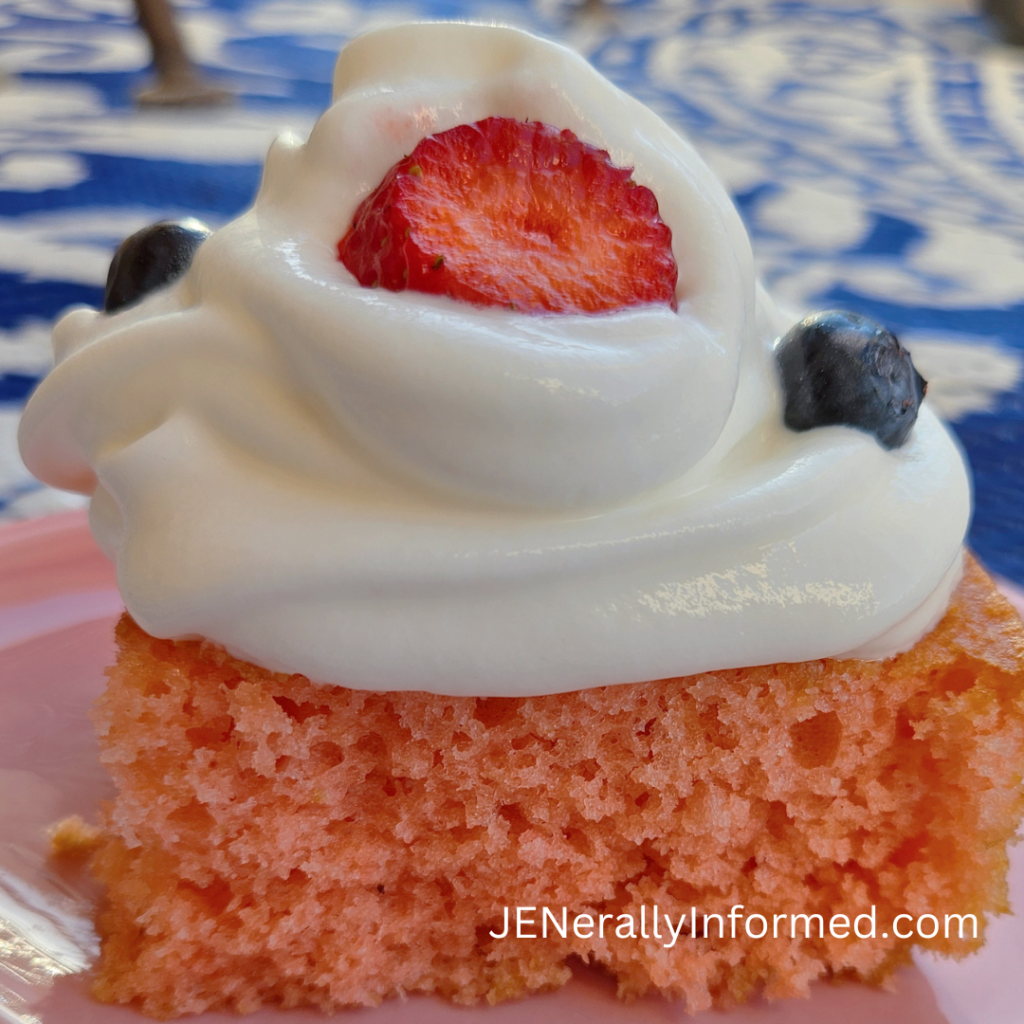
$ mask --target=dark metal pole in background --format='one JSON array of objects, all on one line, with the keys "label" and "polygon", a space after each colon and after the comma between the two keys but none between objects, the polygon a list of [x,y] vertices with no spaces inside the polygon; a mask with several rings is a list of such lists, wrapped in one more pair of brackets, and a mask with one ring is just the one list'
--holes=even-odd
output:
[{"label": "dark metal pole in background", "polygon": [[980,9],[997,28],[1003,40],[1011,44],[1024,45],[1024,0],[981,0]]},{"label": "dark metal pole in background", "polygon": [[228,91],[208,82],[189,57],[176,22],[174,10],[169,0],[134,0],[140,25],[149,40],[157,81],[136,93],[136,101],[143,106],[204,106],[224,104],[233,98]]}]

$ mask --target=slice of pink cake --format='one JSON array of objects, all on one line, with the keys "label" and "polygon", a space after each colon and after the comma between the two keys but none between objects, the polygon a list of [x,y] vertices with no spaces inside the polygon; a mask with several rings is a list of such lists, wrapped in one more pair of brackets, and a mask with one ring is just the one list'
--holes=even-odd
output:
[{"label": "slice of pink cake", "polygon": [[[131,1004],[159,1019],[209,1009],[372,1004],[403,993],[430,992],[462,1003],[493,1002],[564,984],[573,955],[602,965],[616,976],[624,997],[658,989],[696,1009],[734,1005],[761,989],[771,998],[805,994],[811,979],[841,975],[879,982],[908,959],[912,941],[894,935],[896,914],[974,914],[980,931],[925,944],[957,956],[982,944],[985,912],[1006,911],[1006,847],[1024,811],[1021,776],[1024,741],[1024,628],[979,567],[971,564],[941,625],[908,653],[884,662],[820,661],[727,671],[541,697],[476,699],[325,687],[238,661],[210,643],[154,640],[125,616],[118,629],[120,655],[96,716],[104,759],[118,785],[95,866],[110,900],[100,919],[104,951],[93,991],[102,1001]],[[856,918],[875,907],[874,938],[837,938],[816,926],[758,939],[756,913]],[[565,939],[548,923],[548,938],[515,937],[515,907],[532,907],[538,934],[544,907],[569,923]],[[734,939],[727,914],[740,903],[745,908]],[[661,939],[652,936],[652,908],[659,908]],[[674,927],[687,915],[670,948],[666,920]]]}]

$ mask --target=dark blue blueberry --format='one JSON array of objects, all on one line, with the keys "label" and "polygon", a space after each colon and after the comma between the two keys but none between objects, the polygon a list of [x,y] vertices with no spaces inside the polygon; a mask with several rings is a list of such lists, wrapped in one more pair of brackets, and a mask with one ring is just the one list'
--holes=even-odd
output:
[{"label": "dark blue blueberry", "polygon": [[910,355],[891,332],[866,317],[843,311],[824,311],[804,318],[783,337],[777,353],[785,395],[784,424],[795,431],[804,431],[819,426],[844,424],[872,433],[885,448],[892,449],[904,444],[915,422],[927,384],[914,367]]},{"label": "dark blue blueberry", "polygon": [[210,234],[210,229],[193,217],[180,221],[168,221],[156,223],[137,232],[120,244],[109,267],[104,300],[104,311],[110,313],[134,303],[146,295],[178,278],[187,271],[199,246]]}]

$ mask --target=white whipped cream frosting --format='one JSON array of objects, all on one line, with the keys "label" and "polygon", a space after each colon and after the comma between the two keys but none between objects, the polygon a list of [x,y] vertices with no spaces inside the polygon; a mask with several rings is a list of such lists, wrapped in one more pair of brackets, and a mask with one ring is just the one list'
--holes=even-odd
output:
[{"label": "white whipped cream frosting", "polygon": [[[116,564],[125,604],[141,626],[158,637],[208,637],[242,658],[329,684],[462,695],[535,695],[733,667],[835,656],[883,657],[909,647],[938,620],[958,579],[971,499],[965,465],[948,432],[925,405],[907,444],[887,452],[868,434],[840,426],[795,433],[784,428],[772,346],[789,326],[755,284],[749,241],[726,193],[686,140],[564,48],[515,30],[462,24],[418,24],[380,30],[352,42],[338,58],[333,103],[305,142],[288,135],[273,144],[254,209],[212,235],[180,281],[113,315],[76,308],[54,330],[57,366],[30,400],[21,428],[22,457],[40,479],[92,495],[92,530]],[[658,306],[596,316],[532,316],[417,294],[363,289],[337,259],[336,247],[362,198],[426,135],[491,116],[542,120],[605,150],[656,193],[679,266],[678,312]]]}]

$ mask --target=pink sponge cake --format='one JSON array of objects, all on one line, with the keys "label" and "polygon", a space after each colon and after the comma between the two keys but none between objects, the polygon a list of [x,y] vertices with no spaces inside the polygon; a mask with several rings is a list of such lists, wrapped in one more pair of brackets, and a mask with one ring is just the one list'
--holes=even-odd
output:
[{"label": "pink sponge cake", "polygon": [[121,654],[97,716],[104,756],[119,786],[95,868],[110,897],[99,923],[105,950],[94,992],[103,1001],[132,1003],[159,1019],[212,1008],[368,1004],[405,992],[432,992],[461,1002],[496,1001],[565,984],[570,956],[601,964],[617,976],[620,995],[659,991],[684,998],[690,1010],[739,1002],[762,987],[770,998],[805,994],[812,979],[843,973],[878,982],[909,957],[919,915],[971,914],[979,927],[943,927],[931,947],[960,954],[980,946],[985,911],[1006,911],[1006,847],[1024,810],[1019,784],[1024,743],[1024,636],[1015,614],[972,564],[940,626],[908,653],[886,662],[828,661],[743,669],[548,696],[486,699],[318,687],[303,677],[269,673],[202,641],[157,641],[126,617],[117,631]]},{"label": "pink sponge cake", "polygon": [[923,399],[925,384],[897,339],[877,323],[837,310],[787,322],[755,282],[748,241],[729,199],[686,141],[567,50],[512,29],[431,23],[385,29],[352,42],[338,60],[334,102],[305,142],[286,136],[273,145],[255,208],[211,236],[195,222],[159,225],[128,240],[114,259],[104,311],[74,310],[55,329],[58,366],[30,401],[21,429],[23,456],[40,478],[91,494],[92,530],[115,563],[128,611],[118,629],[119,656],[95,719],[118,797],[104,809],[95,872],[107,887],[95,996],[162,1018],[219,1008],[371,1005],[411,991],[491,1003],[564,984],[573,956],[605,967],[626,997],[653,990],[685,999],[688,1010],[804,994],[816,977],[886,979],[918,943],[958,956],[982,944],[985,913],[1006,911],[1006,848],[1024,812],[1024,628],[962,546],[970,514],[970,484],[958,449]]}]

